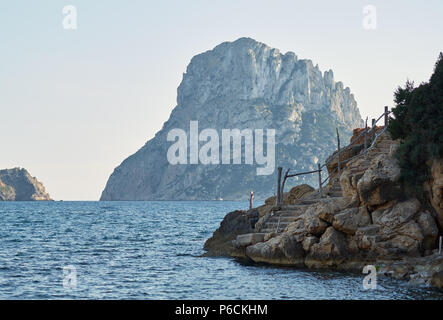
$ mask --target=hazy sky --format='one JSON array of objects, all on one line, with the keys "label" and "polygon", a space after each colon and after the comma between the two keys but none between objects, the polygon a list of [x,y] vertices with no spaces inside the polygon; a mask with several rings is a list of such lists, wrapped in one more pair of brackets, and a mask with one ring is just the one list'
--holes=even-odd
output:
[{"label": "hazy sky", "polygon": [[[25,167],[44,184],[54,200],[97,200],[114,168],[136,151],[162,127],[176,103],[176,91],[188,63],[194,55],[213,48],[219,43],[247,36],[277,48],[282,52],[293,51],[301,58],[311,59],[322,71],[333,69],[336,80],[350,87],[356,98],[363,118],[379,115],[385,105],[392,106],[393,90],[408,78],[417,82],[428,81],[439,52],[443,50],[443,0],[415,1],[295,1],[188,0],[170,1],[63,1],[15,1],[0,1],[0,121],[1,125],[0,168]],[[62,10],[65,5],[73,5],[77,8],[78,30],[64,30],[62,24],[64,16]],[[364,16],[363,7],[373,4],[377,10],[377,26],[375,30],[365,30],[362,23]]]}]

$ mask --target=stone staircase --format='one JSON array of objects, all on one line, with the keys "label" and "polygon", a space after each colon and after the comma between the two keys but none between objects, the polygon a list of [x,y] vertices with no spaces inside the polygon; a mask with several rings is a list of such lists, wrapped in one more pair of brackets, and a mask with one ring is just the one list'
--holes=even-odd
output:
[{"label": "stone staircase", "polygon": [[[274,212],[266,221],[257,232],[265,234],[271,232],[283,232],[286,227],[305,211],[307,206],[314,204],[320,201],[318,194],[316,196],[312,196],[307,199],[301,199],[294,205],[285,205],[279,210]],[[370,166],[371,160],[380,154],[388,154],[393,152],[392,146],[396,146],[397,142],[393,141],[387,132],[385,132],[378,138],[374,147],[367,152],[366,156],[362,155],[348,162],[342,172],[345,168],[351,171],[353,175],[363,174],[368,168]],[[342,190],[338,177],[334,177],[329,183],[327,187],[324,191],[324,196],[331,198],[339,198],[343,196]]]},{"label": "stone staircase", "polygon": [[338,179],[333,179],[333,180],[330,184],[330,186],[326,192],[326,196],[335,197],[342,197],[342,191],[340,183]]},{"label": "stone staircase", "polygon": [[297,217],[301,215],[306,210],[304,209],[312,203],[307,203],[302,201],[300,204],[292,205],[287,205],[283,207],[279,211],[275,211],[266,221],[260,229],[259,232],[264,233],[277,232],[275,233],[281,232],[291,223],[295,221]]}]

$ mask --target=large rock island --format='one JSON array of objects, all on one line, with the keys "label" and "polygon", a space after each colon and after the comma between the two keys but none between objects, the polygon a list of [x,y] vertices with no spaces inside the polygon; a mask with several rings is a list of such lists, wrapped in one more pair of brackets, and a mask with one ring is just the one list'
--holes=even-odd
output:
[{"label": "large rock island", "polygon": [[[285,53],[249,38],[241,38],[233,42],[225,42],[208,51],[193,57],[178,88],[177,105],[159,132],[139,150],[121,163],[112,173],[101,196],[101,200],[211,200],[221,197],[227,200],[247,199],[252,188],[257,199],[264,199],[273,194],[269,186],[274,184],[274,175],[256,175],[258,164],[209,164],[170,164],[167,159],[168,147],[173,143],[167,141],[168,132],[177,128],[185,131],[189,137],[190,121],[198,121],[199,131],[209,128],[215,129],[221,137],[221,129],[275,129],[275,167],[282,166],[304,171],[316,168],[316,163],[323,160],[334,149],[337,126],[342,137],[350,137],[353,128],[363,125],[361,117],[351,90],[335,80],[331,70],[323,72],[310,60],[300,59],[292,52]],[[302,176],[298,182],[314,183],[312,176]],[[267,150],[266,142],[263,150]]]},{"label": "large rock island", "polygon": [[10,169],[0,170],[0,201],[45,201],[52,200],[41,182],[39,182],[36,178],[31,176],[27,170],[23,168],[14,168]]}]

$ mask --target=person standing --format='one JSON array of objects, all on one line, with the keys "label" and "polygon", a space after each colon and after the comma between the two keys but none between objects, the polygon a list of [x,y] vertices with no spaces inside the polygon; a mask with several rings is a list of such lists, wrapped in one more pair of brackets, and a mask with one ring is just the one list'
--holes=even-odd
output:
[{"label": "person standing", "polygon": [[253,207],[253,202],[254,194],[252,190],[251,189],[250,198],[250,208],[248,209],[252,209]]}]

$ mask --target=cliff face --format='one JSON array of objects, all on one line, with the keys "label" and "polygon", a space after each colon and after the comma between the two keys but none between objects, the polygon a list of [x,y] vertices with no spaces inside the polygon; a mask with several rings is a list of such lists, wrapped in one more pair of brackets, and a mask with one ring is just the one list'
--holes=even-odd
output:
[{"label": "cliff face", "polygon": [[30,175],[26,169],[15,168],[11,169],[0,170],[0,201],[28,201],[51,200],[50,196],[45,190],[44,186],[35,178]]},{"label": "cliff face", "polygon": [[[331,152],[336,144],[335,127],[339,128],[343,138],[349,138],[353,128],[362,126],[362,120],[353,95],[341,82],[335,82],[332,70],[323,73],[309,60],[299,60],[292,51],[285,54],[249,38],[241,38],[235,41],[223,43],[211,50],[193,57],[178,89],[177,104],[161,130],[137,152],[125,160],[112,172],[100,200],[144,200],[163,199],[186,200],[223,198],[228,199],[247,199],[252,188],[257,198],[263,199],[272,195],[269,185],[274,185],[275,174],[257,176],[256,171],[258,164],[251,164],[171,165],[167,159],[167,152],[172,143],[167,141],[167,135],[170,130],[178,128],[187,132],[189,137],[190,121],[197,120],[200,131],[207,128],[215,129],[221,135],[221,129],[276,129],[275,168],[281,166],[298,170],[311,170]],[[315,183],[313,176],[303,176],[297,182]],[[263,148],[266,151],[266,142]]]}]

